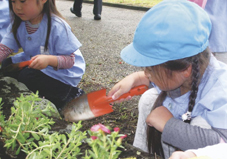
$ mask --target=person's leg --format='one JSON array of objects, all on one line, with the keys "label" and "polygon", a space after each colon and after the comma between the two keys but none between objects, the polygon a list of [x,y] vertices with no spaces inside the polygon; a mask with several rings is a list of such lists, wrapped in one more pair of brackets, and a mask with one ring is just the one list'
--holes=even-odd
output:
[{"label": "person's leg", "polygon": [[59,110],[69,101],[74,98],[79,96],[84,92],[80,89],[76,87],[73,87],[69,85],[67,85],[59,81],[48,76],[39,70],[37,70],[29,68],[24,68],[20,73],[18,77],[18,81],[24,83],[28,88],[30,90],[35,93],[38,91],[40,96],[43,97],[44,97],[52,102],[57,108]]},{"label": "person's leg", "polygon": [[[2,61],[1,68],[3,69],[12,64],[13,64],[12,59],[10,56],[9,58],[7,58]],[[13,72],[3,72],[4,77],[5,76],[8,76],[16,79],[18,76],[20,71],[17,71]]]},{"label": "person's leg", "polygon": [[96,20],[100,20],[101,19],[102,5],[102,0],[94,0],[93,14],[95,15],[94,18]]},{"label": "person's leg", "polygon": [[158,96],[158,93],[156,89],[155,88],[151,88],[142,95],[139,101],[138,107],[139,111],[137,126],[134,140],[133,145],[134,146],[140,149],[145,152],[148,152],[147,143],[147,136],[146,132],[147,127],[146,120],[147,117],[150,113],[152,108],[155,101]]},{"label": "person's leg", "polygon": [[78,17],[81,17],[82,15],[81,11],[82,7],[82,4],[83,0],[74,0],[73,8],[70,8],[70,11]]}]

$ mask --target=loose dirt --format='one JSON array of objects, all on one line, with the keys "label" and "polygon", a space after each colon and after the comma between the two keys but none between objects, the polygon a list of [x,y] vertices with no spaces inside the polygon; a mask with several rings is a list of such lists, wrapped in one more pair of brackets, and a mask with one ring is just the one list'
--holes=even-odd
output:
[{"label": "loose dirt", "polygon": [[[112,127],[110,128],[119,127],[121,134],[127,134],[127,138],[123,139],[123,145],[124,149],[120,149],[122,152],[119,157],[120,158],[133,157],[139,159],[145,158],[150,159],[154,158],[145,153],[141,153],[139,150],[135,149],[132,145],[134,138],[137,122],[138,115],[138,111],[137,107],[138,97],[134,97],[133,100],[123,103],[113,104],[113,112],[93,119],[81,122],[83,126],[80,131],[85,131],[90,129],[94,125],[100,123],[107,126]],[[11,108],[14,104],[8,100],[9,94],[5,94],[1,88],[0,92],[0,96],[3,100],[3,114],[7,119],[11,113]],[[100,84],[94,82],[92,83],[90,82],[88,83],[82,80],[80,86],[85,92],[89,92],[105,88]],[[5,159],[9,159],[13,158],[9,151],[6,152],[5,148],[3,148],[4,144],[0,137],[0,158]],[[52,130],[57,131],[61,129],[65,128],[68,123],[62,120],[56,119],[55,120],[56,123],[52,126]],[[15,98],[19,97],[21,93],[29,93],[27,92],[20,92],[17,87],[11,84],[11,89],[10,98]],[[83,144],[81,147],[81,152],[85,152],[86,149],[90,149],[89,145]],[[7,83],[3,81],[0,81],[0,88],[7,87]],[[25,159],[25,154],[21,152],[17,157],[19,159]],[[126,107],[131,104],[130,108]]]}]

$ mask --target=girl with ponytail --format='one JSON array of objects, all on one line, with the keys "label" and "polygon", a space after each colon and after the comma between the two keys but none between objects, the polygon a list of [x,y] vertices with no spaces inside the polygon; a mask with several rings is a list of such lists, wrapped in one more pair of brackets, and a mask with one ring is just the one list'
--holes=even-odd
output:
[{"label": "girl with ponytail", "polygon": [[[59,110],[69,101],[74,98],[79,96],[83,91],[77,87],[77,86],[80,81],[85,70],[85,61],[79,49],[81,44],[72,32],[70,27],[58,11],[55,4],[55,0],[9,0],[9,6],[11,14],[12,22],[10,26],[9,32],[5,35],[0,44],[0,61],[3,69],[13,63],[17,63],[30,60],[29,66],[22,69],[23,70],[9,71],[5,71],[3,75],[12,77],[25,84],[29,89],[35,93],[38,91],[40,96],[50,100]],[[21,47],[24,52],[8,57],[12,52],[17,52]]]},{"label": "girl with ponytail", "polygon": [[212,26],[209,17],[205,11],[195,3],[185,0],[167,0],[159,3],[149,10],[143,17],[138,25],[134,35],[133,42],[122,50],[121,57],[124,61],[132,65],[144,68],[143,71],[133,73],[124,78],[111,89],[108,95],[115,99],[127,92],[132,88],[139,85],[147,85],[151,88],[143,94],[139,101],[139,113],[137,127],[133,145],[138,148],[146,152],[155,153],[167,159],[171,156],[172,152],[179,150],[195,149],[227,141],[227,65],[217,60],[211,53],[209,49],[209,38]]}]

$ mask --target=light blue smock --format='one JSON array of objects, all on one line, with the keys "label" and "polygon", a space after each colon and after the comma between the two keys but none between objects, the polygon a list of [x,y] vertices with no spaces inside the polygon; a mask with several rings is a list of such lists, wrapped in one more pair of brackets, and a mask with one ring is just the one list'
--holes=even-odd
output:
[{"label": "light blue smock", "polygon": [[[200,83],[198,92],[194,107],[192,113],[192,118],[199,116],[203,117],[212,127],[218,128],[227,129],[227,65],[219,61],[213,56],[211,56],[210,63],[204,73]],[[189,99],[190,91],[188,93],[173,99],[168,96],[164,101],[163,104],[173,115],[176,119],[182,120],[181,116],[187,112],[188,108]],[[160,89],[154,85],[158,90],[160,93]]]},{"label": "light blue smock", "polygon": [[7,29],[10,23],[10,19],[9,8],[8,0],[0,0],[0,41],[2,40],[3,36],[7,33]]},{"label": "light blue smock", "polygon": [[[44,15],[42,20],[40,23],[38,30],[34,33],[28,34],[26,29],[25,22],[22,22],[18,29],[17,34],[18,39],[22,48],[24,52],[16,55],[12,57],[13,63],[16,63],[27,60],[36,55],[42,54],[51,55],[69,55],[73,53],[75,54],[75,63],[73,67],[69,69],[63,69],[55,70],[53,67],[49,66],[41,71],[45,74],[66,84],[76,87],[81,79],[85,71],[85,62],[83,57],[79,49],[81,44],[72,32],[70,26],[62,19],[56,16],[52,15],[52,22],[51,31],[48,44],[48,50],[44,51],[45,44],[47,31],[47,17],[48,16]],[[14,38],[13,33],[8,32],[4,38],[3,37],[2,44],[3,44],[17,52],[20,47]]]},{"label": "light blue smock", "polygon": [[227,52],[227,12],[227,0],[207,0],[207,3],[205,7],[205,10],[208,14],[211,20],[212,24],[212,30],[209,39],[209,43],[210,43],[209,47],[210,47],[212,52]]}]

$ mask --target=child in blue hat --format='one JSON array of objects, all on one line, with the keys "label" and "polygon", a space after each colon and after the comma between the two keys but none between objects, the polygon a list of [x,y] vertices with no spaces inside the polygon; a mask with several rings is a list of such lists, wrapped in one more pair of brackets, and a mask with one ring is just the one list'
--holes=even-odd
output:
[{"label": "child in blue hat", "polygon": [[133,87],[144,84],[152,87],[142,95],[139,102],[139,115],[136,133],[133,145],[144,151],[156,153],[168,159],[176,149],[180,150],[195,149],[227,141],[227,65],[218,61],[211,53],[208,47],[209,43],[208,39],[212,28],[210,20],[206,12],[195,3],[185,0],[164,0],[149,10],[143,17],[138,25],[134,35],[133,42],[122,50],[121,57],[126,63],[136,66],[144,68],[144,71],[136,72],[124,78],[111,89],[108,95],[115,99],[127,92]]},{"label": "child in blue hat", "polygon": [[[4,76],[10,76],[25,84],[28,88],[30,90],[36,93],[38,91],[40,96],[50,100],[59,110],[68,102],[72,99],[81,95],[83,91],[77,87],[85,71],[85,62],[82,54],[79,49],[81,44],[73,33],[71,29],[57,9],[55,4],[55,0],[9,0],[9,6],[13,22],[9,27],[10,28],[0,43],[0,62],[2,62],[2,68],[6,67],[11,64],[31,60],[31,64],[21,70],[13,72],[8,71],[4,72]],[[21,47],[24,52],[8,57],[12,52],[17,52]]]}]

